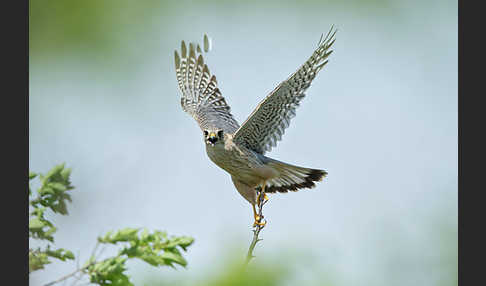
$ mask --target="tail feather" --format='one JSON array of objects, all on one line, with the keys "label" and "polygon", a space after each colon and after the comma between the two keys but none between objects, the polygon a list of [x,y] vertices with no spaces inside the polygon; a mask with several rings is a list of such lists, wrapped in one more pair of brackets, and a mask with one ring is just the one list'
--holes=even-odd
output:
[{"label": "tail feather", "polygon": [[[280,174],[278,177],[268,180],[265,189],[265,193],[273,193],[278,192],[285,193],[289,191],[298,191],[299,189],[310,188],[315,187],[315,182],[321,181],[325,177],[327,176],[327,172],[323,170],[301,167],[288,164],[276,160],[272,160],[266,164],[277,170]],[[260,191],[262,187],[258,187],[257,190]]]}]

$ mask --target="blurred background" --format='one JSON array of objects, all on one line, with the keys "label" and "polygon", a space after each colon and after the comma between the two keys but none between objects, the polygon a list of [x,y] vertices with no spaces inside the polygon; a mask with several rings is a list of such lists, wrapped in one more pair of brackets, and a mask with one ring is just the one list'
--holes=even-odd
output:
[{"label": "blurred background", "polygon": [[[133,227],[167,230],[170,234],[193,236],[196,240],[186,255],[189,263],[187,269],[154,268],[142,262],[130,262],[128,273],[136,285],[457,285],[457,1],[348,0],[344,1],[172,1],[86,0],[82,1],[30,0],[29,113],[29,165],[32,172],[45,172],[62,161],[72,168],[73,202],[68,206],[69,216],[48,216],[59,229],[55,236],[57,246],[72,250],[82,263],[88,259],[99,235],[114,229]],[[326,33],[333,23],[338,30],[330,61],[314,81],[282,140],[268,156],[293,164],[328,170],[329,176],[314,189],[293,193],[272,195],[264,210],[268,223],[255,250],[254,275],[246,276],[234,271],[233,265],[244,260],[251,237],[252,214],[250,205],[236,192],[229,175],[207,159],[200,129],[192,118],[181,110],[173,56],[181,40],[200,42],[205,32],[213,39],[213,47],[206,60],[237,120],[242,123],[260,101],[278,84],[292,73],[311,55],[322,33]],[[30,275],[30,285],[41,285],[75,270],[76,262],[56,262]]]}]

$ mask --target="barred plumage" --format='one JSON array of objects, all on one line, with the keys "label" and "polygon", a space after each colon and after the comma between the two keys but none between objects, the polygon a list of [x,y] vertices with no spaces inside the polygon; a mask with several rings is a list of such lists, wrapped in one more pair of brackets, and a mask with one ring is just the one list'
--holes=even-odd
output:
[{"label": "barred plumage", "polygon": [[282,137],[291,120],[295,115],[295,111],[301,101],[305,96],[304,92],[310,86],[311,82],[328,61],[327,58],[333,51],[329,49],[334,42],[335,30],[331,35],[332,27],[323,41],[319,41],[318,47],[307,61],[293,74],[285,81],[278,86],[259,104],[248,118],[235,133],[234,141],[262,154],[271,150]]},{"label": "barred plumage", "polygon": [[[230,112],[230,108],[218,87],[216,77],[210,73],[208,66],[204,62],[202,52],[199,46],[192,43],[189,44],[189,53],[187,53],[186,43],[182,40],[181,47],[181,58],[176,50],[175,53],[175,62],[176,74],[179,86],[182,93],[181,101],[181,105],[184,111],[190,114],[198,123],[201,129],[218,128],[222,129],[226,132],[234,132],[239,126],[238,122],[235,120]],[[207,40],[205,40],[205,50],[209,50],[206,47]]]},{"label": "barred plumage", "polygon": [[[295,166],[269,158],[270,159],[268,163],[265,163],[279,171],[280,176],[275,178],[270,179],[266,182],[265,193],[274,193],[276,192],[285,193],[289,191],[297,191],[304,188],[311,188],[315,187],[315,182],[321,181],[325,177],[327,176],[327,171]],[[261,190],[261,186],[257,187],[258,192]]]},{"label": "barred plumage", "polygon": [[[200,46],[196,44],[189,44],[189,51],[183,40],[181,46],[181,56],[175,51],[175,64],[177,80],[182,93],[181,102],[182,108],[196,120],[203,131],[207,154],[212,161],[230,174],[233,182],[239,193],[254,206],[256,201],[256,192],[264,187],[266,192],[285,192],[314,187],[316,182],[322,180],[328,173],[323,170],[301,167],[285,163],[265,156],[265,152],[270,151],[282,137],[291,120],[295,115],[295,111],[301,101],[305,96],[305,92],[319,71],[327,64],[336,32],[332,27],[326,37],[319,40],[318,46],[309,59],[294,73],[286,80],[279,84],[256,108],[244,123],[240,126],[230,113],[230,108],[221,94],[215,76],[211,74],[207,65],[205,64]],[[209,41],[206,35],[204,41],[204,52],[209,51]]]}]

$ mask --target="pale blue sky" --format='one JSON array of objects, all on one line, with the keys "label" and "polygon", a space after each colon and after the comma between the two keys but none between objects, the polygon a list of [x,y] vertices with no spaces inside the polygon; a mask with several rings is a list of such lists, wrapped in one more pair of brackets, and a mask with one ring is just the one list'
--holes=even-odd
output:
[{"label": "pale blue sky", "polygon": [[[354,1],[344,5],[306,3],[295,7],[290,4],[207,5],[186,9],[187,3],[176,6],[174,16],[156,18],[146,27],[140,27],[131,32],[133,40],[124,39],[126,57],[107,60],[101,54],[64,54],[47,61],[39,60],[30,64],[29,164],[32,171],[45,172],[60,161],[72,168],[73,200],[67,217],[51,217],[60,230],[55,235],[58,246],[81,252],[82,261],[87,259],[98,235],[109,230],[128,226],[167,230],[173,234],[194,236],[196,241],[187,254],[189,265],[186,271],[157,270],[135,262],[130,271],[134,281],[142,281],[145,274],[167,277],[198,277],[227,250],[222,245],[241,247],[243,258],[250,239],[251,207],[234,189],[228,174],[213,164],[206,156],[200,131],[193,119],[182,111],[179,102],[180,95],[174,74],[173,51],[179,48],[180,40],[201,41],[204,32],[213,39],[213,49],[206,60],[237,120],[242,122],[264,96],[302,64],[313,51],[322,33],[326,33],[333,23],[338,29],[334,50],[327,65],[315,79],[283,138],[269,156],[292,164],[325,169],[330,175],[314,189],[296,193],[272,195],[265,211],[269,224],[262,233],[264,241],[256,250],[256,255],[277,254],[284,249],[306,249],[313,252],[324,274],[333,273],[341,285],[362,285],[359,281],[369,281],[368,285],[386,285],[392,277],[396,285],[433,285],[441,272],[427,269],[442,259],[435,242],[440,238],[434,227],[441,223],[457,228],[457,2],[391,1],[384,7],[355,7]],[[58,277],[74,268],[75,263],[55,263],[31,276],[31,285]]]}]

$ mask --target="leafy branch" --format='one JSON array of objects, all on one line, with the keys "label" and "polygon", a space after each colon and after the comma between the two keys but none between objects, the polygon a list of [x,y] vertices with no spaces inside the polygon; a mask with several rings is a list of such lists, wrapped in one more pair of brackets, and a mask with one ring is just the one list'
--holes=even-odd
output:
[{"label": "leafy branch", "polygon": [[[166,232],[158,231],[150,232],[146,229],[134,228],[126,228],[116,231],[111,231],[98,238],[96,246],[89,260],[81,267],[72,272],[44,285],[48,286],[53,285],[71,278],[76,278],[73,285],[80,280],[83,275],[88,275],[91,284],[118,286],[133,285],[126,274],[126,260],[137,258],[155,267],[164,266],[175,268],[175,265],[186,266],[187,262],[181,254],[194,242],[193,238],[185,236],[168,236]],[[46,175],[29,173],[29,181],[39,176],[42,186],[36,191],[38,196],[34,197],[29,184],[30,217],[29,222],[29,237],[38,240],[47,240],[49,243],[54,243],[53,235],[57,229],[44,215],[50,208],[54,213],[67,214],[66,200],[71,201],[71,198],[67,191],[74,189],[69,180],[71,169],[64,169],[64,163],[55,167]],[[63,261],[76,259],[71,251],[63,249],[52,250],[50,244],[45,248],[29,249],[29,273],[41,269],[47,264],[51,263],[50,258],[55,258]],[[107,245],[115,245],[120,248],[116,255],[102,259],[98,258],[96,252],[100,244]]]},{"label": "leafy branch", "polygon": [[128,259],[135,258],[140,259],[154,266],[169,266],[175,268],[175,264],[183,266],[187,266],[187,261],[182,257],[181,250],[186,251],[188,246],[192,244],[195,239],[183,236],[179,237],[168,237],[165,232],[155,231],[150,234],[146,228],[139,234],[140,229],[132,228],[126,228],[115,232],[108,232],[104,237],[98,237],[98,243],[95,249],[101,244],[112,244],[122,246],[117,255],[100,260],[97,259],[94,255],[86,262],[84,266],[67,275],[44,285],[45,286],[50,286],[68,279],[79,273],[87,274],[90,278],[90,283],[94,283],[100,285],[133,285],[130,281],[128,276],[124,273],[127,269],[125,264]]},{"label": "leafy branch", "polygon": [[[42,240],[46,240],[53,244],[54,241],[53,234],[58,230],[50,221],[45,218],[45,212],[49,209],[55,213],[59,213],[63,215],[68,214],[66,204],[66,200],[71,201],[70,195],[68,191],[74,189],[69,180],[71,169],[64,169],[64,163],[55,167],[45,175],[29,172],[29,203],[30,207],[29,230],[29,237],[35,239]],[[51,263],[50,258],[55,258],[62,261],[69,260],[73,260],[74,256],[72,252],[61,248],[53,251],[48,243],[46,248],[29,249],[29,273],[36,270],[43,269],[45,265]],[[37,191],[37,195],[35,198],[30,186],[30,181],[37,177],[40,177],[41,185]]]}]

